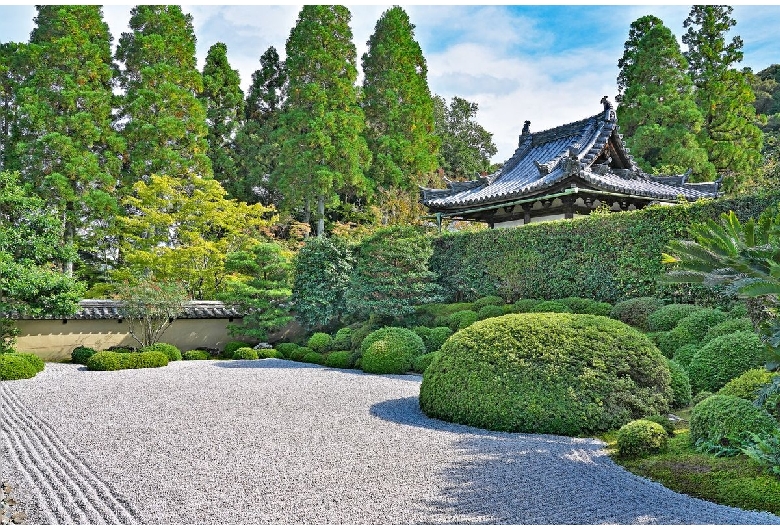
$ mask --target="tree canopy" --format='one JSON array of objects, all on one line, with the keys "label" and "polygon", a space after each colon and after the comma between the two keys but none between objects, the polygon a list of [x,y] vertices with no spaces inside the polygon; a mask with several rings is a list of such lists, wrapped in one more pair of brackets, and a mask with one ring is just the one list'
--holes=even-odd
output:
[{"label": "tree canopy", "polygon": [[493,135],[481,126],[475,119],[478,108],[477,104],[456,96],[452,100],[448,106],[445,99],[437,95],[434,100],[435,133],[441,138],[441,146],[439,154],[439,164],[446,174],[452,178],[463,180],[472,180],[481,173],[490,170],[490,157],[496,154],[497,149],[492,139]]}]

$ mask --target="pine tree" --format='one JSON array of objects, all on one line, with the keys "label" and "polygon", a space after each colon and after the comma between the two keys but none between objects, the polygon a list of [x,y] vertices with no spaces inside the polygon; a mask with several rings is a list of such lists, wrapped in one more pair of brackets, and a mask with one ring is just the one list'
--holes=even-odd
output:
[{"label": "pine tree", "polygon": [[617,78],[618,91],[617,102],[621,101],[624,93],[630,83],[626,77],[626,71],[636,64],[636,54],[639,43],[649,30],[656,26],[662,26],[663,22],[661,19],[652,15],[646,15],[638,19],[631,24],[627,41],[625,43],[623,56],[618,62],[618,67],[620,71]]},{"label": "pine tree", "polygon": [[274,171],[279,153],[279,145],[274,136],[285,95],[287,76],[285,67],[274,47],[269,47],[260,58],[261,68],[253,73],[252,82],[246,97],[244,122],[236,136],[236,154],[240,177],[235,182],[224,187],[232,196],[249,203],[253,203],[259,201],[266,205],[279,202],[280,197],[269,187],[268,176]]},{"label": "pine tree", "polygon": [[183,14],[179,6],[140,5],[132,8],[130,22],[131,33],[122,33],[116,54],[124,66],[120,76],[120,83],[125,92],[121,108],[120,123],[124,124],[122,131],[128,145],[128,158],[125,168],[125,185],[129,188],[140,179],[147,179],[152,173],[179,176],[189,173],[206,177],[212,177],[211,164],[207,155],[208,145],[205,109],[195,96],[203,90],[202,76],[196,67],[195,46],[196,41],[191,16]]},{"label": "pine tree", "polygon": [[709,159],[715,166],[718,173],[726,178],[725,185],[732,189],[758,169],[761,161],[762,134],[756,123],[755,109],[752,104],[755,98],[744,74],[734,69],[734,65],[742,60],[742,39],[736,36],[727,44],[725,35],[737,23],[731,16],[733,9],[729,6],[693,6],[683,25],[688,30],[682,39],[689,49],[684,55],[688,61],[690,74],[696,89],[696,100],[704,118],[703,128],[699,136],[699,143],[707,149]]},{"label": "pine tree", "polygon": [[[312,202],[317,204],[317,236],[324,236],[325,205],[339,192],[350,188],[362,192],[370,187],[363,171],[369,165],[371,156],[362,135],[366,120],[358,104],[355,84],[357,76],[356,52],[349,23],[351,15],[345,6],[322,6],[308,5],[303,7],[286,43],[286,65],[289,76],[288,98],[280,118],[279,130],[281,141],[279,164],[274,172],[274,182],[284,197],[282,204],[286,211],[302,207],[309,213]],[[311,216],[307,212],[305,221]]]},{"label": "pine tree", "polygon": [[[92,234],[93,222],[118,211],[114,194],[120,171],[124,144],[112,127],[113,77],[110,34],[99,6],[37,6],[38,12],[25,56],[31,74],[21,85],[17,94],[19,138],[16,148],[19,158],[19,166],[25,179],[32,183],[50,207],[65,219],[65,241],[87,249],[90,244],[76,242],[77,234]],[[66,272],[72,272],[73,263],[67,263]]]},{"label": "pine tree", "polygon": [[214,177],[225,187],[227,183],[235,183],[238,179],[238,170],[235,158],[234,142],[236,133],[244,118],[244,96],[240,86],[239,73],[231,67],[228,61],[226,44],[220,42],[213,45],[208,52],[203,72],[203,91],[201,101],[205,109],[208,128],[208,155],[212,165]]},{"label": "pine tree", "polygon": [[427,81],[427,65],[419,45],[414,39],[414,27],[403,9],[396,6],[383,13],[376,25],[374,33],[368,41],[368,51],[362,57],[364,78],[361,105],[365,113],[367,125],[366,132],[368,146],[374,158],[368,176],[377,186],[416,190],[422,175],[435,170],[437,166],[438,139],[434,134],[433,102]]},{"label": "pine tree", "polygon": [[707,160],[707,152],[698,145],[696,134],[701,130],[703,119],[694,99],[692,83],[687,73],[687,63],[671,30],[661,24],[655,23],[640,34],[639,27],[646,26],[647,17],[643,17],[632,24],[632,32],[627,43],[618,80],[624,84],[623,96],[617,111],[618,121],[638,164],[646,171],[660,173],[681,173],[691,169],[696,180],[711,181],[715,175],[714,166]]}]

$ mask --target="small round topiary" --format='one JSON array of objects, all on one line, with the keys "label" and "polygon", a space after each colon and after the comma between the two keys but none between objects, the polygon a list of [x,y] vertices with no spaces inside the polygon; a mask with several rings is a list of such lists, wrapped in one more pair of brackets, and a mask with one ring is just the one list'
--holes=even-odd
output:
[{"label": "small round topiary", "polygon": [[171,344],[165,343],[155,343],[150,346],[142,348],[141,352],[148,351],[160,351],[166,354],[169,361],[177,361],[182,360],[181,350],[175,346]]},{"label": "small round topiary", "polygon": [[502,306],[492,305],[486,305],[477,311],[477,320],[483,320],[504,315],[505,313]]},{"label": "small round topiary", "polygon": [[424,373],[425,369],[430,365],[433,360],[434,356],[439,354],[439,351],[435,351],[426,354],[415,358],[412,363],[412,369],[413,371],[421,374]]},{"label": "small round topiary", "polygon": [[643,419],[639,419],[630,422],[619,429],[617,433],[617,445],[619,454],[623,456],[641,456],[649,454],[664,452],[668,441],[668,435],[664,427],[655,422]]},{"label": "small round topiary", "polygon": [[199,350],[188,350],[182,354],[182,360],[209,360],[210,356],[207,351]]},{"label": "small round topiary", "polygon": [[704,308],[690,304],[671,304],[662,307],[650,314],[647,319],[648,331],[669,331],[676,327],[682,319]]},{"label": "small round topiary", "polygon": [[114,352],[106,350],[99,351],[89,357],[86,363],[87,369],[94,371],[110,371],[119,370],[123,368],[122,356],[129,354],[118,352]]},{"label": "small round topiary", "polygon": [[331,348],[337,351],[342,350],[340,351],[350,350],[352,346],[351,342],[352,330],[349,326],[338,330],[333,337]]},{"label": "small round topiary", "polygon": [[391,340],[385,339],[373,341],[363,354],[361,362],[361,367],[364,372],[376,374],[403,374],[407,372],[411,369],[414,357],[409,349],[401,349],[395,348]]},{"label": "small round topiary", "polygon": [[478,312],[483,308],[487,306],[500,306],[504,304],[504,300],[498,296],[486,296],[478,299],[472,303],[471,309]]},{"label": "small round topiary", "polygon": [[123,369],[157,368],[167,366],[170,357],[164,352],[159,350],[152,350],[150,351],[126,354],[123,354]]},{"label": "small round topiary", "polygon": [[44,363],[38,357],[31,354],[20,354],[13,351],[8,353],[0,354],[0,381],[27,379],[32,378],[44,369]]},{"label": "small round topiary", "polygon": [[710,328],[705,335],[701,342],[705,344],[718,337],[741,331],[751,332],[755,330],[751,320],[743,317],[743,318],[732,319],[726,320]]},{"label": "small round topiary", "polygon": [[542,302],[541,300],[533,299],[520,299],[513,304],[513,312],[518,313],[525,313],[532,312],[535,306]]},{"label": "small round topiary", "polygon": [[750,434],[767,434],[778,428],[778,424],[767,412],[756,407],[749,401],[735,396],[715,395],[707,398],[694,407],[691,413],[690,426],[690,435],[691,443],[702,450],[724,450],[736,453],[749,442]]},{"label": "small round topiary", "polygon": [[325,364],[325,356],[322,354],[308,348],[306,348],[310,350],[305,354],[301,360],[301,362],[321,365]]},{"label": "small round topiary", "polygon": [[722,388],[716,393],[719,395],[727,395],[734,396],[751,401],[755,401],[763,387],[771,383],[773,378],[777,374],[770,372],[763,368],[758,368],[750,370],[731,380]]},{"label": "small round topiary", "polygon": [[686,407],[690,404],[692,396],[691,383],[687,371],[679,364],[673,360],[667,359],[667,365],[669,368],[671,376],[671,384],[673,397],[670,404],[673,409],[678,409]]},{"label": "small round topiary", "polygon": [[664,301],[651,297],[640,297],[626,300],[616,303],[613,307],[609,316],[614,319],[620,321],[644,331],[648,331],[648,319],[650,314],[664,306]]},{"label": "small round topiary", "polygon": [[260,358],[257,351],[250,347],[241,347],[234,351],[232,359],[235,360],[256,360]]},{"label": "small round topiary", "polygon": [[476,312],[472,310],[461,310],[450,315],[447,321],[450,328],[454,331],[466,328],[478,320],[478,316]]},{"label": "small round topiary", "polygon": [[425,354],[426,351],[424,343],[420,337],[412,331],[404,328],[394,327],[384,327],[371,333],[365,338],[360,347],[364,355],[370,345],[379,340],[386,340],[392,343],[395,348],[401,348],[409,351],[410,355],[414,357]]},{"label": "small round topiary", "polygon": [[675,328],[684,330],[693,338],[692,342],[701,342],[711,328],[728,320],[728,314],[716,309],[703,309],[694,312],[682,319]]},{"label": "small round topiary", "polygon": [[322,332],[315,332],[310,338],[307,343],[307,347],[319,353],[325,353],[330,350],[332,339],[330,335],[326,333]]},{"label": "small round topiary", "polygon": [[351,352],[349,351],[333,351],[328,354],[325,358],[324,362],[325,366],[342,369],[347,369],[351,366],[350,362]]},{"label": "small round topiary", "polygon": [[88,347],[82,346],[78,346],[72,351],[71,356],[71,362],[79,364],[85,364],[88,358],[92,356],[96,351],[95,349]]},{"label": "small round topiary", "polygon": [[604,431],[619,427],[632,419],[667,412],[672,398],[671,377],[664,358],[647,337],[631,327],[606,317],[572,314],[528,313],[508,315],[478,322],[450,337],[425,371],[420,390],[420,406],[427,415],[447,421],[500,431],[577,435]]},{"label": "small round topiary", "polygon": [[292,356],[295,351],[301,347],[294,343],[277,343],[274,347],[279,353],[283,359],[292,359]]},{"label": "small round topiary", "polygon": [[291,352],[289,359],[293,361],[299,362],[303,362],[306,357],[313,353],[318,353],[313,350],[307,347],[300,347]]},{"label": "small round topiary", "polygon": [[258,353],[258,359],[275,358],[281,358],[281,354],[275,349],[271,348],[263,348],[254,350]]},{"label": "small round topiary", "polygon": [[573,313],[570,307],[560,302],[554,301],[543,301],[533,307],[532,312],[535,313]]},{"label": "small round topiary", "polygon": [[687,371],[693,358],[698,351],[700,346],[696,344],[686,344],[678,349],[671,358]]},{"label": "small round topiary", "polygon": [[[404,373],[410,370],[413,359],[426,353],[425,345],[422,339],[411,330],[395,327],[385,327],[373,332],[366,337],[361,345],[362,357],[360,361],[363,370],[370,373]],[[367,365],[365,357],[372,345],[380,341],[386,342],[384,346],[376,348]],[[393,370],[391,371],[377,371],[379,370]]]},{"label": "small round topiary", "polygon": [[244,347],[250,347],[250,344],[240,341],[231,341],[226,343],[223,352],[222,357],[228,359],[232,359],[234,354],[237,349]]},{"label": "small round topiary", "polygon": [[765,355],[762,341],[756,333],[742,331],[716,338],[699,349],[691,361],[688,370],[692,388],[694,392],[705,390],[716,392],[732,379],[750,369],[761,365]]},{"label": "small round topiary", "polygon": [[671,358],[678,349],[689,344],[698,344],[698,342],[693,336],[688,329],[678,326],[667,332],[657,332],[655,336],[655,341],[659,349],[666,357]]}]

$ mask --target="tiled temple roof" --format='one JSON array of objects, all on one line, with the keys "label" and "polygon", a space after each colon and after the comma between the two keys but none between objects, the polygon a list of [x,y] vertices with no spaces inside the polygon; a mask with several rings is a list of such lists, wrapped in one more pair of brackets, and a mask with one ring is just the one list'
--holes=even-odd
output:
[{"label": "tiled temple roof", "polygon": [[510,200],[527,198],[543,194],[571,177],[576,177],[594,189],[664,201],[675,201],[682,197],[691,201],[703,198],[715,198],[718,194],[720,182],[691,184],[685,182],[687,175],[653,176],[646,174],[637,166],[625,147],[619,134],[615,114],[610,103],[603,99],[604,111],[591,117],[537,133],[530,133],[527,121],[515,153],[498,172],[474,181],[449,183],[447,189],[435,189],[421,188],[422,203],[434,211],[448,211],[497,204]]},{"label": "tiled temple roof", "polygon": [[[122,302],[115,300],[93,299],[84,299],[79,302],[80,309],[73,315],[47,316],[34,317],[34,319],[56,319],[65,318],[79,320],[122,319]],[[226,305],[219,301],[193,301],[185,304],[183,311],[178,317],[184,319],[211,319],[240,318],[245,316],[234,307]],[[19,315],[8,315],[12,318],[17,319],[30,318]]]}]

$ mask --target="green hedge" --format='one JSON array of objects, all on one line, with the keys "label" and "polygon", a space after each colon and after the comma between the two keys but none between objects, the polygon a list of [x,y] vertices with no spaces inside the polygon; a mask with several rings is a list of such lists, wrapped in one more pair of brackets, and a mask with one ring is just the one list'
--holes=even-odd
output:
[{"label": "green hedge", "polygon": [[167,366],[169,361],[168,356],[164,352],[156,350],[134,353],[126,353],[103,350],[96,353],[88,359],[86,365],[89,370],[98,371],[110,371],[126,369],[153,368]]},{"label": "green hedge", "polygon": [[0,381],[24,379],[32,378],[45,368],[42,360],[33,354],[13,352],[0,354]]},{"label": "green hedge", "polygon": [[142,348],[141,352],[152,351],[159,351],[165,353],[169,361],[177,361],[182,360],[182,354],[179,348],[171,344],[159,342],[153,344],[150,346]]},{"label": "green hedge", "polygon": [[569,221],[530,224],[522,227],[474,232],[444,233],[433,240],[434,253],[429,262],[430,269],[439,275],[439,281],[450,301],[470,301],[489,295],[496,295],[512,302],[520,298],[557,299],[561,293],[613,303],[630,298],[650,296],[684,302],[697,302],[708,304],[718,299],[708,288],[679,285],[658,285],[655,280],[662,271],[661,253],[670,240],[684,238],[691,223],[717,218],[720,214],[733,209],[741,221],[750,217],[757,218],[763,210],[780,202],[780,192],[775,191],[761,196],[747,196],[727,200],[703,201],[671,207],[658,206],[632,212],[590,216]]},{"label": "green hedge", "polygon": [[778,428],[777,422],[765,411],[757,408],[749,401],[735,396],[721,395],[715,395],[707,398],[696,405],[691,412],[690,427],[690,440],[699,450],[718,454],[729,455],[738,454],[741,448],[748,444],[751,434],[768,434]]}]

